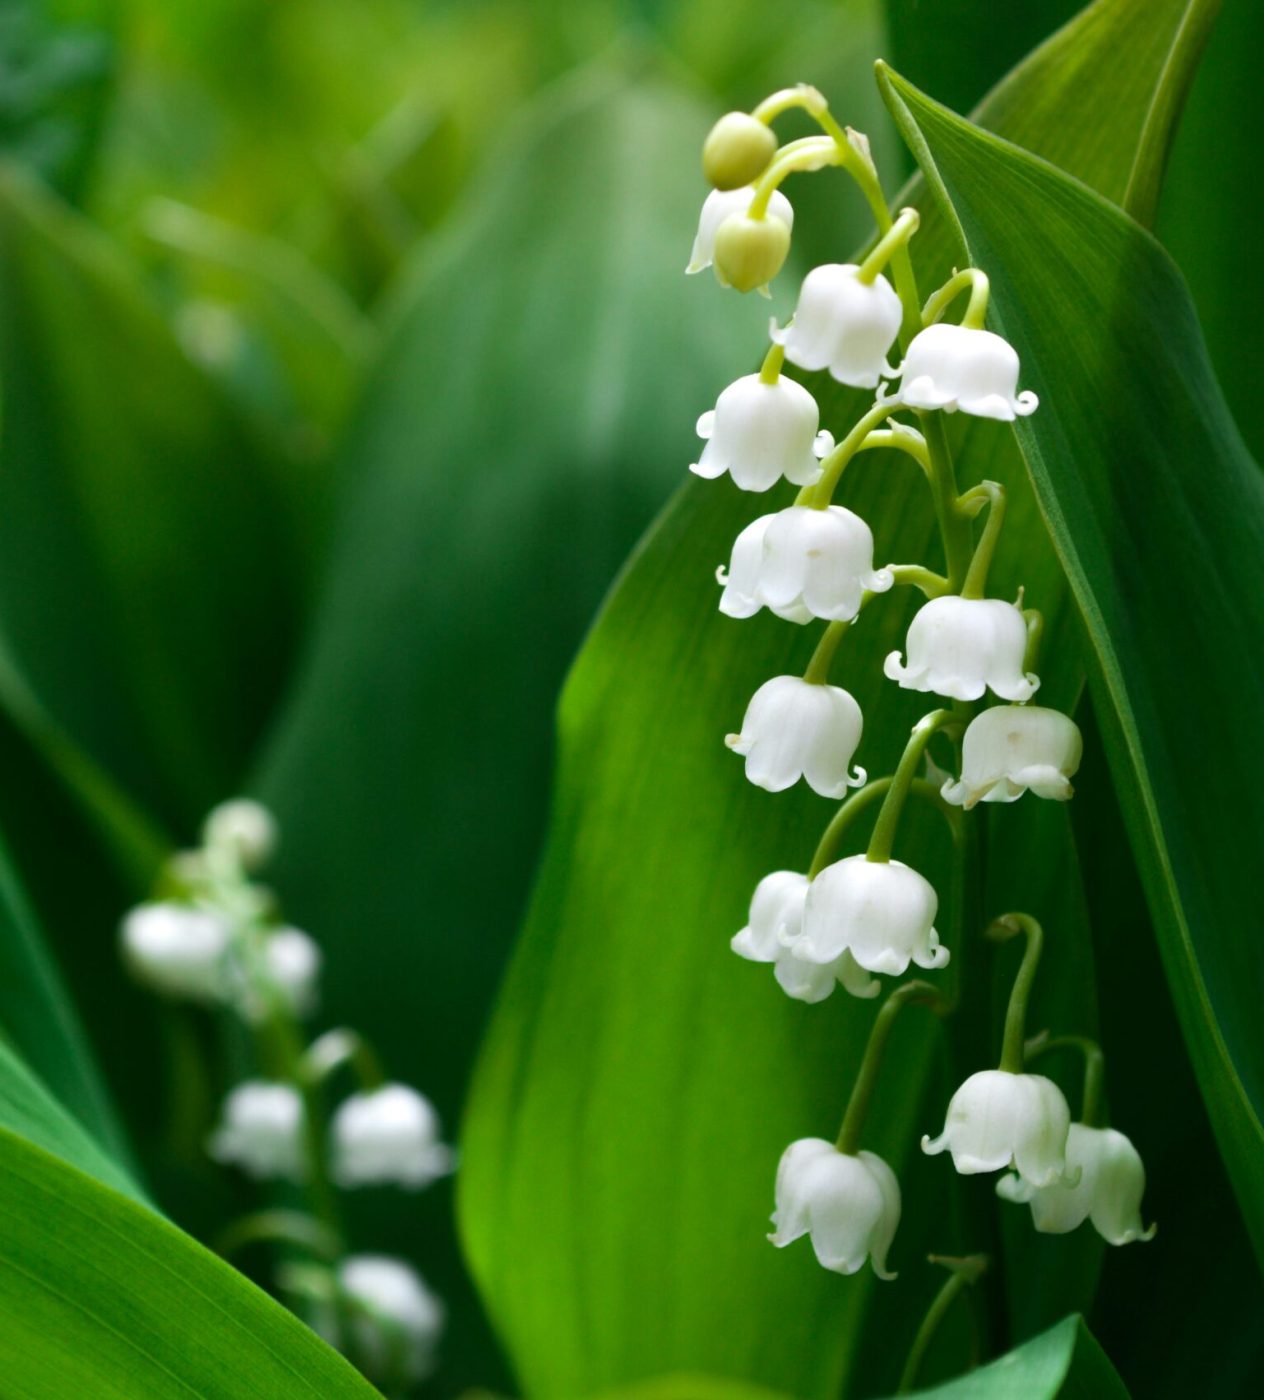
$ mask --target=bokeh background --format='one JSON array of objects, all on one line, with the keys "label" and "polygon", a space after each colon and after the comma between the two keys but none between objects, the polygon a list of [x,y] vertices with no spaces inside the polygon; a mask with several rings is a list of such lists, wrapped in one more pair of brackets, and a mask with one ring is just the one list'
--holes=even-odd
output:
[{"label": "bokeh background", "polygon": [[[114,931],[169,847],[192,839],[207,807],[245,789],[276,809],[284,839],[273,877],[291,917],[322,942],[328,961],[321,1024],[353,1023],[379,1045],[394,1074],[426,1090],[455,1134],[474,1056],[526,898],[547,814],[553,704],[566,667],[616,570],[691,460],[693,423],[758,339],[770,307],[681,277],[704,189],[696,152],[713,117],[801,79],[822,87],[842,119],[868,132],[892,190],[907,172],[868,72],[878,55],[961,112],[1078,5],[1065,0],[996,9],[959,0],[696,0],[544,6],[520,0],[0,0],[0,810],[5,916],[41,928],[103,1071],[104,1090],[25,1050],[74,1107],[114,1099],[130,1145],[166,1211],[204,1239],[250,1201],[205,1166],[201,1145],[219,1087],[206,1066],[233,1061],[212,1025],[158,1008],[118,968]],[[1264,450],[1264,405],[1255,389],[1262,277],[1249,222],[1264,114],[1249,58],[1264,51],[1264,18],[1251,0],[1227,0],[1176,146],[1157,229],[1189,278],[1225,391],[1251,448]],[[380,1193],[353,1202],[357,1244],[407,1253],[448,1301],[452,1318],[433,1395],[512,1384],[459,1259],[449,1182],[416,1199]],[[821,179],[801,191],[797,265],[846,256],[865,231],[858,200]],[[1172,1094],[1205,1135],[1189,1075],[1176,1050]]]}]

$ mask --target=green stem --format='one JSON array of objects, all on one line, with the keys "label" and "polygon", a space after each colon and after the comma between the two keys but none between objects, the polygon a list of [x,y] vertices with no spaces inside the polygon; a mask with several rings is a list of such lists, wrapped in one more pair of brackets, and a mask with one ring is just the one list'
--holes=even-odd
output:
[{"label": "green stem", "polygon": [[974,1255],[959,1259],[931,1255],[931,1261],[948,1267],[951,1273],[930,1306],[916,1335],[901,1375],[896,1394],[906,1394],[913,1391],[921,1364],[943,1318],[948,1312],[957,1296],[981,1277],[988,1267],[988,1258],[984,1255]]},{"label": "green stem", "polygon": [[899,986],[887,997],[874,1022],[836,1141],[837,1150],[848,1155],[855,1155],[859,1147],[860,1139],[878,1078],[885,1049],[897,1015],[904,1006],[913,1002],[922,1002],[937,1006],[943,1006],[943,999],[935,987],[925,981],[915,980]]},{"label": "green stem", "polygon": [[898,565],[892,564],[887,567],[892,574],[896,586],[910,586],[918,588],[928,599],[945,595],[949,589],[947,579],[931,570],[919,565]]},{"label": "green stem", "polygon": [[759,373],[760,382],[767,385],[774,384],[778,381],[785,357],[784,347],[778,343],[773,343],[767,353],[765,357]]},{"label": "green stem", "polygon": [[889,862],[895,834],[921,758],[932,736],[946,725],[958,722],[951,711],[942,709],[926,714],[914,727],[892,779],[882,808],[875,823],[866,854],[869,861],[877,863]]},{"label": "green stem", "polygon": [[824,630],[811,659],[804,673],[803,680],[813,684],[823,684],[827,682],[829,671],[838,648],[855,619],[831,621]]},{"label": "green stem", "polygon": [[[827,99],[817,89],[807,84],[799,84],[794,87],[778,90],[762,101],[752,111],[750,115],[765,124],[770,124],[778,116],[791,109],[802,109],[823,125],[822,117],[828,117]],[[837,123],[830,117],[830,124],[837,130]],[[832,136],[833,131],[823,127]]]},{"label": "green stem", "polygon": [[1039,668],[1040,653],[1044,634],[1044,616],[1038,609],[1025,609],[1023,615],[1027,630],[1027,641],[1024,657],[1023,669],[1027,672],[1037,672]]},{"label": "green stem", "polygon": [[929,454],[925,440],[917,430],[898,424],[893,424],[890,428],[878,429],[870,432],[857,450],[857,453],[872,450],[883,449],[899,451],[914,459],[929,483],[931,476],[931,467]]},{"label": "green stem", "polygon": [[302,1212],[276,1209],[252,1213],[232,1223],[215,1240],[214,1249],[221,1257],[228,1258],[250,1245],[258,1243],[280,1243],[291,1244],[318,1258],[330,1263],[335,1262],[341,1250],[341,1240],[321,1222]]},{"label": "green stem", "polygon": [[871,285],[899,248],[906,246],[919,227],[921,217],[914,208],[905,208],[899,215],[858,267],[856,276],[859,283]]},{"label": "green stem", "polygon": [[1005,519],[1006,499],[1005,488],[997,482],[985,481],[959,498],[959,510],[973,516],[986,505],[988,513],[986,523],[976,546],[961,588],[961,597],[968,599],[982,599],[985,595],[987,577]]},{"label": "green stem", "polygon": [[[808,872],[808,876],[811,880],[833,861],[844,837],[855,821],[889,789],[893,780],[892,775],[871,780],[865,787],[850,795],[839,808],[821,837]],[[955,834],[961,817],[960,809],[945,802],[937,785],[925,779],[918,778],[913,781],[910,794],[926,799],[939,810]]]},{"label": "green stem", "polygon": [[766,217],[771,196],[785,179],[792,173],[815,170],[831,165],[845,164],[846,158],[834,138],[820,137],[808,137],[788,144],[782,148],[759,178],[754,187],[755,192],[747,212],[748,217],[760,221]]},{"label": "green stem", "polygon": [[965,327],[973,329],[982,328],[986,317],[990,291],[989,281],[985,273],[975,268],[968,268],[957,273],[946,283],[930,296],[922,310],[922,322],[928,326],[939,321],[948,307],[961,291],[969,287],[971,293],[966,312],[960,324]]},{"label": "green stem", "polygon": [[1104,1076],[1104,1055],[1098,1042],[1087,1036],[1075,1035],[1061,1035],[1051,1038],[1044,1033],[1028,1041],[1025,1048],[1025,1060],[1031,1062],[1048,1052],[1072,1048],[1084,1056],[1084,1074],[1080,1121],[1088,1127],[1103,1127],[1102,1103]]},{"label": "green stem", "polygon": [[1024,913],[1009,913],[994,921],[987,931],[987,936],[995,941],[1004,942],[1022,933],[1027,940],[1022,959],[1011,990],[1005,1021],[999,1069],[1011,1073],[1022,1073],[1025,1062],[1025,1027],[1027,1004],[1042,951],[1043,935],[1040,923]]},{"label": "green stem", "polygon": [[825,509],[829,504],[845,469],[853,456],[859,451],[871,431],[890,417],[894,409],[891,404],[875,403],[858,421],[822,463],[822,475],[814,487],[805,489],[804,496],[810,495],[810,504],[819,509]]},{"label": "green stem", "polygon": [[935,411],[919,412],[930,461],[930,478],[936,516],[943,546],[950,592],[958,592],[963,585],[973,553],[973,533],[970,519],[957,509],[959,492],[942,413]]},{"label": "green stem", "polygon": [[315,1085],[324,1083],[342,1065],[351,1065],[363,1090],[371,1091],[381,1087],[385,1082],[385,1074],[379,1057],[370,1045],[358,1033],[346,1028],[338,1028],[325,1033],[310,1045],[302,1057],[298,1069],[298,1075],[304,1081]]}]

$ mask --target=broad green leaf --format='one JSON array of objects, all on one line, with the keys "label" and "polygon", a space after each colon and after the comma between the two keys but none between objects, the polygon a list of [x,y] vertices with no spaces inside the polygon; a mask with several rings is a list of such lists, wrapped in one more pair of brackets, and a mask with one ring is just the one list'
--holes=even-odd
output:
[{"label": "broad green leaf", "polygon": [[[775,868],[804,868],[830,809],[809,794],[764,795],[748,786],[720,742],[761,680],[805,664],[812,639],[765,616],[740,625],[718,616],[712,575],[742,524],[790,500],[785,492],[752,501],[721,482],[684,488],[630,563],[570,675],[560,711],[560,761],[550,842],[530,914],[486,1045],[467,1126],[461,1205],[463,1229],[475,1270],[530,1395],[559,1395],[689,1366],[810,1395],[832,1394],[855,1366],[873,1287],[868,1279],[833,1280],[800,1248],[776,1254],[761,1239],[778,1154],[792,1137],[832,1133],[872,1013],[839,997],[817,1008],[788,1002],[765,970],[741,963],[726,950],[758,877]],[[1045,690],[1053,704],[1073,702],[1080,682],[1061,573],[1006,430],[982,424],[962,442],[968,480],[990,475],[1011,487],[1012,512],[998,594],[1024,580],[1051,622]],[[910,604],[886,598],[850,637],[837,672],[867,715],[863,761],[872,773],[888,771],[920,707],[880,679],[880,657],[901,643]],[[1062,88],[1077,120],[1051,112],[1044,137],[1051,152],[1120,199],[1146,129],[1147,105]],[[888,1073],[902,1093],[880,1097],[872,1144],[900,1168],[908,1146],[941,1112],[952,1085],[934,1026],[910,1012]],[[878,458],[852,468],[842,498],[872,524],[884,558],[927,560],[934,532],[929,511],[908,465]],[[974,1249],[983,1203],[922,1162],[906,1178],[908,1206],[894,1261],[916,1287],[918,1252]],[[1147,14],[1121,3],[1121,21],[1088,29],[1078,42],[1120,45],[1137,26],[1182,25],[1183,6]],[[945,889],[946,843],[935,825],[918,823],[901,854]],[[941,930],[964,964],[983,961],[974,910],[967,918],[945,897]],[[918,234],[918,265],[946,271],[956,254],[941,225]],[[911,1334],[909,1315],[889,1292],[872,1335]],[[821,393],[827,425],[854,422],[861,397]],[[1040,52],[1020,70],[1039,88],[1071,50]],[[1167,49],[1148,48],[1152,89],[1165,82]],[[889,1386],[896,1378],[890,1348],[865,1374]],[[986,1026],[968,1022],[962,1034],[986,1036]]]},{"label": "broad green leaf", "polygon": [[293,545],[262,459],[223,395],[184,358],[157,312],[144,300],[133,272],[88,225],[17,171],[0,176],[0,390],[4,396],[0,452],[0,641],[17,683],[0,685],[19,726],[36,706],[50,726],[137,800],[168,822],[185,825],[235,784],[284,672],[293,612]]},{"label": "broad green leaf", "polygon": [[1094,698],[1183,1029],[1231,1178],[1258,1252],[1264,1247],[1264,1056],[1253,995],[1264,969],[1259,942],[1240,936],[1256,915],[1251,853],[1264,817],[1253,728],[1264,701],[1264,675],[1239,660],[1259,649],[1264,621],[1255,603],[1264,585],[1264,480],[1246,451],[1214,381],[1187,291],[1167,256],[1142,229],[1082,186],[948,113],[891,74],[888,80],[894,114],[909,127],[935,185],[951,200],[968,255],[994,276],[996,324],[1036,371],[1042,411],[1019,429],[1019,440],[1086,627]]},{"label": "broad green leaf", "polygon": [[351,1400],[378,1394],[304,1325],[236,1272],[158,1216],[6,1130],[0,1130],[0,1366],[6,1394],[21,1400],[64,1400],[70,1396],[92,1396],[94,1400],[134,1400],[140,1396],[197,1396],[212,1400]]},{"label": "broad green leaf", "polygon": [[676,1373],[669,1375],[655,1377],[629,1386],[603,1392],[591,1400],[789,1400],[785,1395],[759,1387],[703,1375]]},{"label": "broad green leaf", "polygon": [[0,1031],[68,1109],[95,1135],[99,1145],[121,1157],[127,1150],[111,1104],[74,1009],[63,986],[4,843],[0,839]]},{"label": "broad green leaf", "polygon": [[915,1394],[942,1400],[1035,1400],[1052,1400],[1059,1396],[1083,1400],[1127,1400],[1128,1391],[1081,1317],[1072,1315],[1004,1356],[961,1377],[929,1389],[919,1389]]}]

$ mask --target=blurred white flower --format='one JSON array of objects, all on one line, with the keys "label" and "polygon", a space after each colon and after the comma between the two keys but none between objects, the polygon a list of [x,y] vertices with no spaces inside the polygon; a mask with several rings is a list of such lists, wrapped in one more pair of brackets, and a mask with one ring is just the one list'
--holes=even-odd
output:
[{"label": "blurred white flower", "polygon": [[279,1178],[299,1181],[306,1175],[303,1154],[303,1103],[296,1089],[287,1084],[254,1080],[237,1085],[227,1096],[222,1107],[221,1120],[207,1144],[210,1155],[221,1163],[235,1165],[256,1178]]},{"label": "blurred white flower", "polygon": [[788,789],[802,776],[816,793],[829,798],[841,798],[849,788],[864,784],[865,770],[848,771],[862,735],[863,720],[859,705],[847,691],[832,685],[809,682],[797,676],[779,676],[762,684],[748,705],[740,733],[726,736],[726,746],[746,758],[745,771],[748,780],[771,793]]},{"label": "blurred white flower", "polygon": [[737,619],[752,616],[765,606],[786,620],[803,623],[815,617],[827,620],[852,620],[859,612],[863,592],[884,592],[892,587],[894,579],[889,569],[874,570],[872,533],[862,519],[844,507],[833,505],[825,509],[795,506],[756,519],[740,533],[734,544],[728,572],[717,570],[717,579],[724,587],[719,610]]},{"label": "blurred white flower", "polygon": [[[351,1308],[352,1350],[372,1377],[384,1381],[393,1375],[413,1383],[424,1378],[434,1370],[437,1345],[445,1323],[445,1309],[441,1300],[428,1288],[419,1274],[406,1262],[386,1255],[350,1255],[337,1266],[337,1281]],[[337,1343],[332,1317],[317,1325],[318,1332]]]},{"label": "blurred white flower", "polygon": [[1089,1218],[1105,1241],[1117,1245],[1153,1239],[1157,1227],[1143,1228],[1140,1212],[1146,1177],[1141,1159],[1128,1137],[1113,1129],[1099,1129],[1076,1123],[1070,1125],[1065,1154],[1068,1177],[1079,1171],[1079,1180],[1069,1184],[1064,1179],[1040,1188],[1012,1173],[997,1181],[997,1194],[1005,1200],[1031,1206],[1034,1226],[1039,1233],[1069,1233]]},{"label": "blurred white flower", "polygon": [[[731,214],[746,214],[755,195],[754,187],[747,185],[731,191],[713,190],[707,197],[702,207],[698,228],[686,274],[695,274],[712,265],[717,234],[721,225]],[[774,191],[768,204],[768,217],[780,220],[789,231],[793,226],[793,210],[788,200],[780,191]]]},{"label": "blurred white flower", "polygon": [[1072,795],[1071,777],[1077,772],[1082,754],[1082,739],[1077,726],[1069,717],[1055,710],[1033,706],[1007,705],[987,709],[974,718],[966,729],[963,741],[962,774],[960,781],[947,780],[941,792],[946,801],[969,809],[979,802],[1013,802],[1028,790],[1045,799],[1068,800]]},{"label": "blurred white flower", "polygon": [[955,1092],[949,1104],[943,1133],[936,1139],[924,1136],[921,1148],[930,1155],[950,1150],[956,1170],[964,1175],[988,1172],[1014,1166],[1023,1180],[1038,1188],[1050,1186],[1068,1176],[1066,1154],[1070,1115],[1066,1100],[1058,1086],[1041,1075],[1010,1072],[998,1069],[974,1073]]},{"label": "blurred white flower", "polygon": [[1038,406],[1038,398],[1032,391],[1018,392],[1019,360],[1015,350],[1000,336],[982,329],[943,323],[930,326],[915,336],[897,373],[902,381],[890,400],[920,410],[942,409],[1005,421],[1032,414]]},{"label": "blurred white flower", "polygon": [[888,1164],[868,1150],[846,1155],[825,1139],[809,1138],[793,1142],[781,1156],[776,1177],[772,1243],[781,1248],[808,1233],[816,1256],[822,1267],[843,1274],[855,1274],[869,1259],[878,1278],[891,1279],[896,1276],[886,1271],[886,1257],[899,1223],[901,1202],[899,1184]]},{"label": "blurred white flower", "polygon": [[333,1177],[342,1187],[392,1183],[416,1190],[453,1170],[455,1163],[453,1151],[439,1141],[440,1124],[431,1102],[415,1090],[402,1084],[387,1084],[377,1089],[356,1093],[343,1102],[332,1117]]},{"label": "blurred white flower", "polygon": [[287,926],[270,933],[264,945],[263,956],[267,973],[284,997],[291,1011],[296,1015],[305,1016],[314,1010],[317,997],[317,984],[324,956],[312,938],[300,930]]},{"label": "blurred white flower", "polygon": [[221,997],[225,981],[225,959],[231,932],[223,919],[213,912],[175,903],[145,903],[129,911],[122,924],[122,944],[125,961],[139,980],[165,995],[210,1003]]},{"label": "blurred white flower", "polygon": [[836,381],[857,388],[875,388],[881,377],[896,374],[886,360],[902,322],[902,303],[885,276],[879,274],[870,285],[859,281],[857,264],[826,264],[811,270],[804,280],[793,320],[785,329],[773,328],[772,339],[783,346],[789,362],[809,371],[827,370]]},{"label": "blurred white flower", "polygon": [[782,870],[764,877],[757,886],[751,902],[748,924],[733,937],[730,947],[741,957],[758,963],[773,963],[775,979],[791,998],[814,1004],[827,998],[838,983],[852,996],[870,998],[879,992],[879,983],[858,966],[847,949],[832,963],[820,964],[801,959],[795,952],[795,942],[800,937],[809,883],[806,875]]},{"label": "blurred white flower", "polygon": [[934,889],[922,875],[899,861],[878,862],[858,853],[827,866],[812,882],[806,898],[803,935],[793,947],[797,956],[807,961],[828,965],[848,950],[859,966],[870,972],[897,975],[905,973],[911,961],[926,969],[940,968],[949,962],[949,950],[941,945],[933,924],[939,903]]},{"label": "blurred white flower", "polygon": [[819,409],[811,394],[795,381],[781,375],[770,385],[755,374],[738,379],[720,394],[715,409],[701,415],[696,428],[699,436],[707,441],[698,461],[689,470],[709,480],[728,472],[739,489],[755,492],[765,492],[782,477],[796,485],[812,485],[820,476],[819,458],[831,451],[834,442],[829,432],[819,432]]},{"label": "blurred white flower", "polygon": [[203,842],[208,848],[230,852],[246,871],[258,870],[273,854],[277,841],[277,831],[274,819],[265,807],[252,799],[238,798],[219,804],[208,814],[203,827]]},{"label": "blurred white flower", "polygon": [[1027,701],[1039,687],[1039,678],[1023,670],[1028,633],[1022,612],[1012,604],[997,599],[970,599],[954,596],[931,599],[921,607],[912,620],[907,637],[908,665],[902,664],[899,651],[892,651],[885,660],[885,674],[905,689],[924,691],[964,701],[977,700],[989,688],[1001,698],[1012,701]]}]

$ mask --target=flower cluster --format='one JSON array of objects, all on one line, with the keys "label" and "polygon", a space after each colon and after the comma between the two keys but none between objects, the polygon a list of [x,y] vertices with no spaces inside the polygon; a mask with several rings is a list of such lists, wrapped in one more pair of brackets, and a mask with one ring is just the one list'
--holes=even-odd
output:
[{"label": "flower cluster", "polygon": [[[388,1081],[364,1037],[346,1028],[331,1030],[308,1043],[302,1024],[315,1011],[322,955],[311,936],[283,922],[273,893],[253,878],[271,856],[278,837],[272,816],[257,802],[237,798],[209,813],[198,849],[176,853],[161,873],[156,897],[126,913],[120,930],[123,958],[136,979],[170,1001],[226,1010],[249,1030],[259,1073],[229,1090],[206,1146],[211,1158],[260,1180],[293,1183],[309,1197],[310,1213],[266,1211],[238,1222],[228,1233],[233,1239],[275,1238],[318,1256],[316,1262],[279,1271],[282,1288],[304,1304],[313,1326],[355,1356],[371,1375],[389,1388],[419,1380],[429,1371],[443,1322],[443,1308],[407,1261],[347,1253],[335,1190],[384,1185],[418,1190],[455,1169],[455,1153],[442,1142],[438,1117],[431,1103],[413,1087]],[[327,1117],[328,1081],[345,1065],[360,1082]]]},{"label": "flower cluster", "polygon": [[[1008,423],[1037,410],[1037,396],[1019,388],[1020,356],[1003,337],[985,328],[991,287],[980,268],[958,271],[922,304],[909,248],[920,222],[914,209],[890,214],[863,136],[838,127],[819,92],[804,86],[775,94],[750,113],[731,113],[716,124],[705,145],[704,169],[715,188],[704,204],[688,272],[713,265],[721,286],[765,290],[790,250],[794,213],[780,187],[789,174],[835,166],[853,176],[878,220],[876,243],[863,261],[816,266],[803,280],[792,320],[772,327],[763,367],[731,384],[697,425],[706,446],[691,470],[708,479],[727,474],[741,490],[765,494],[783,479],[800,488],[792,504],[760,514],[736,536],[728,565],[717,570],[722,614],[744,620],[764,609],[795,625],[826,624],[804,674],[773,676],[757,689],[727,746],[744,758],[747,780],[772,793],[803,781],[823,798],[842,800],[806,872],[779,870],[760,879],[732,949],[745,960],[772,964],[777,985],[797,1001],[820,1003],[839,985],[857,999],[878,997],[881,978],[946,967],[951,956],[936,927],[940,897],[923,873],[891,857],[906,803],[914,794],[934,804],[954,829],[979,802],[1014,802],[1024,794],[1066,801],[1082,754],[1079,731],[1068,715],[1030,703],[1038,690],[1039,614],[987,593],[988,572],[1004,522],[1005,489],[989,480],[962,491],[942,423],[943,413]],[[1025,1045],[1024,1008],[1043,942],[1034,919],[1014,913],[989,927],[993,940],[1025,936],[999,1067],[974,1074],[952,1095],[942,1135],[922,1141],[926,1153],[949,1152],[959,1173],[1002,1172],[998,1195],[1030,1206],[1037,1230],[1062,1232],[1089,1218],[1113,1244],[1146,1237],[1138,1216],[1144,1178],[1138,1154],[1121,1134],[1094,1124],[1098,1096],[1087,1084],[1082,1122],[1074,1124],[1061,1088],[1026,1068],[1027,1060],[1061,1042]],[[859,1143],[891,1019],[912,1000],[950,1012],[956,997],[926,982],[906,982],[890,993],[878,1015],[837,1142],[806,1138],[786,1148],[776,1174],[773,1243],[781,1247],[807,1233],[822,1266],[852,1274],[868,1259],[882,1279],[900,1215],[900,1190],[891,1166]],[[871,781],[854,760],[863,746],[864,717],[855,696],[828,677],[848,628],[876,596],[906,585],[925,595],[901,649],[887,655],[883,671],[903,689],[941,697],[941,705],[919,720],[892,775]],[[945,568],[881,563],[871,526],[834,498],[845,468],[858,453],[879,446],[913,457],[935,496]],[[788,364],[873,394],[873,403],[836,436],[824,428],[813,393],[783,372]],[[823,134],[778,147],[770,122],[794,106],[814,117]],[[858,816],[880,802],[870,840],[862,854],[841,854],[843,838]],[[969,300],[958,324],[943,319],[962,293]],[[931,742],[941,745],[948,777],[929,759]]]}]

